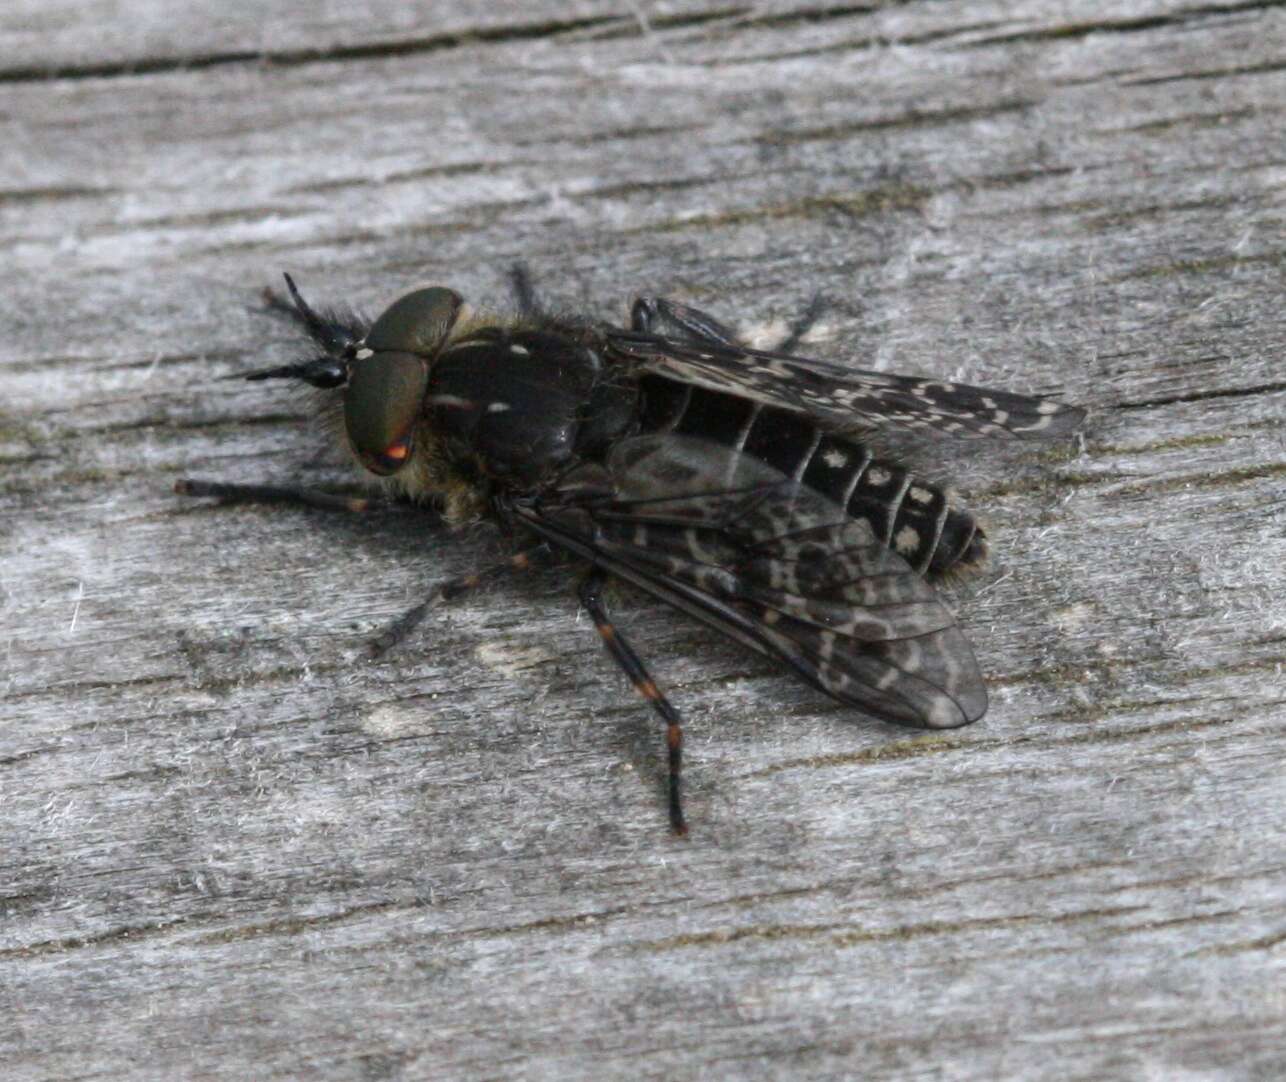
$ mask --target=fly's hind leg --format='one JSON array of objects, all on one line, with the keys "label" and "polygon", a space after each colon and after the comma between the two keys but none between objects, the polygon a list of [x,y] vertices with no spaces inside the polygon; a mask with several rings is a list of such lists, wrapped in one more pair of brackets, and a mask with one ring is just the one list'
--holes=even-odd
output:
[{"label": "fly's hind leg", "polygon": [[732,330],[704,312],[682,303],[659,297],[639,296],[633,303],[631,310],[631,330],[643,333],[654,334],[694,344],[706,343],[734,347],[741,344]]},{"label": "fly's hind leg", "polygon": [[687,834],[687,827],[682,811],[680,793],[682,750],[682,720],[677,711],[653,681],[640,658],[611,621],[602,598],[602,589],[608,575],[598,567],[592,569],[580,587],[580,601],[592,618],[608,652],[628,677],[635,688],[653,707],[666,725],[668,757],[668,791],[669,815],[672,828],[677,835]]},{"label": "fly's hind leg", "polygon": [[522,262],[516,262],[509,270],[510,283],[519,312],[523,317],[536,317],[544,311],[537,297],[529,268]]},{"label": "fly's hind leg", "polygon": [[[706,313],[687,305],[664,298],[641,296],[634,301],[631,311],[631,329],[638,332],[655,334],[698,345],[709,344],[742,349],[746,344],[736,332]],[[827,302],[817,293],[802,314],[790,324],[785,337],[767,347],[771,352],[790,353],[816,324],[827,307]]]},{"label": "fly's hind leg", "polygon": [[807,307],[789,326],[787,335],[780,341],[770,347],[772,352],[791,353],[817,324],[829,305],[821,293],[813,295]]}]

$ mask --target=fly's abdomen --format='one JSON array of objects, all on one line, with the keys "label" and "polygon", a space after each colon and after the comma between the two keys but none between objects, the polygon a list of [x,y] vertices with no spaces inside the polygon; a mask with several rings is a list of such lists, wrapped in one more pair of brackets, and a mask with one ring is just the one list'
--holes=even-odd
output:
[{"label": "fly's abdomen", "polygon": [[713,440],[759,460],[840,505],[852,518],[866,521],[877,538],[900,555],[920,574],[939,575],[980,565],[986,556],[986,539],[971,513],[953,506],[944,490],[920,479],[900,464],[878,457],[862,442],[825,432],[805,416],[744,398],[654,376],[642,380],[641,428],[646,432],[668,432]]}]

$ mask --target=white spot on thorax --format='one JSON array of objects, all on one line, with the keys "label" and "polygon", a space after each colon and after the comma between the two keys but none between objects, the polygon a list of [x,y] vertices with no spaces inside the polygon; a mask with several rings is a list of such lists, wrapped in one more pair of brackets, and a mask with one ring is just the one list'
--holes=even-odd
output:
[{"label": "white spot on thorax", "polygon": [[837,448],[831,447],[823,455],[823,462],[829,467],[836,470],[844,468],[848,464],[849,458],[847,454]]},{"label": "white spot on thorax", "polygon": [[426,400],[430,405],[467,409],[475,408],[476,404],[472,401],[463,397],[454,395],[441,394],[428,396]]}]

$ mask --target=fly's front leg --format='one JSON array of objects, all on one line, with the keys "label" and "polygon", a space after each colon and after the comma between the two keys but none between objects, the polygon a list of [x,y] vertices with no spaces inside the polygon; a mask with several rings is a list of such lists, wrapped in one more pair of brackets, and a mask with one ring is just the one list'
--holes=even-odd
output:
[{"label": "fly's front leg", "polygon": [[361,497],[348,497],[292,486],[274,486],[220,483],[184,478],[175,483],[174,489],[177,494],[195,497],[215,497],[227,503],[255,503],[273,505],[302,506],[316,509],[363,513],[385,505],[381,502]]},{"label": "fly's front leg", "polygon": [[[358,497],[347,497],[294,486],[277,486],[221,483],[182,478],[174,484],[176,493],[187,496],[217,498],[226,503],[253,503],[277,506],[291,506],[363,514],[375,509],[388,507],[387,502]],[[431,605],[428,601],[416,607],[393,623],[371,645],[371,656],[377,656],[393,645],[421,621]],[[456,594],[461,591],[458,584],[468,580],[458,580],[441,588],[440,593],[454,588]],[[441,514],[426,508],[436,519],[435,525],[442,525]]]},{"label": "fly's front leg", "polygon": [[[550,545],[543,541],[536,541],[517,552],[503,562],[476,573],[439,584],[430,596],[390,623],[368,646],[370,657],[379,657],[402,640],[438,605],[453,600],[503,573],[514,570],[525,571],[555,563],[556,556]],[[302,506],[316,509],[363,513],[392,506],[385,502],[358,497],[346,497],[290,486],[271,486],[236,484],[183,479],[175,483],[175,492],[196,497],[215,497],[229,503],[256,503],[270,505]],[[434,515],[437,526],[442,524],[441,515],[429,508],[416,508]]]},{"label": "fly's front leg", "polygon": [[371,658],[379,657],[401,641],[420,624],[431,610],[464,595],[486,582],[512,571],[527,571],[550,565],[558,558],[548,542],[537,541],[515,553],[503,562],[478,572],[439,584],[425,600],[408,610],[390,624],[367,645]]},{"label": "fly's front leg", "polygon": [[580,601],[592,618],[608,652],[628,677],[635,688],[653,707],[666,725],[668,757],[668,783],[669,815],[672,828],[677,835],[687,834],[687,826],[682,811],[680,793],[682,749],[682,718],[649,675],[642,661],[611,621],[601,595],[608,574],[595,566],[580,586]]}]

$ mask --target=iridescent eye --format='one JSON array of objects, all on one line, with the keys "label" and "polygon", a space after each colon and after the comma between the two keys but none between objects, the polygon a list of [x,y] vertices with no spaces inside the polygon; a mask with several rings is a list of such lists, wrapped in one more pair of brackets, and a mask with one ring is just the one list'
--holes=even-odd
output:
[{"label": "iridescent eye", "polygon": [[428,366],[425,360],[410,353],[385,350],[355,362],[344,395],[344,417],[349,440],[365,468],[378,475],[389,475],[403,467],[410,458],[416,421],[419,416],[428,381]]},{"label": "iridescent eye", "polygon": [[373,351],[398,351],[432,357],[441,348],[458,318],[463,301],[459,294],[441,286],[412,291],[395,302],[379,317],[366,335],[365,345]]},{"label": "iridescent eye", "polygon": [[435,287],[410,292],[391,305],[372,325],[362,344],[371,354],[357,353],[344,395],[345,424],[350,442],[366,469],[381,476],[400,470],[410,459],[415,427],[429,380],[427,359],[435,356],[448,338],[463,304],[462,298],[449,288]]}]

